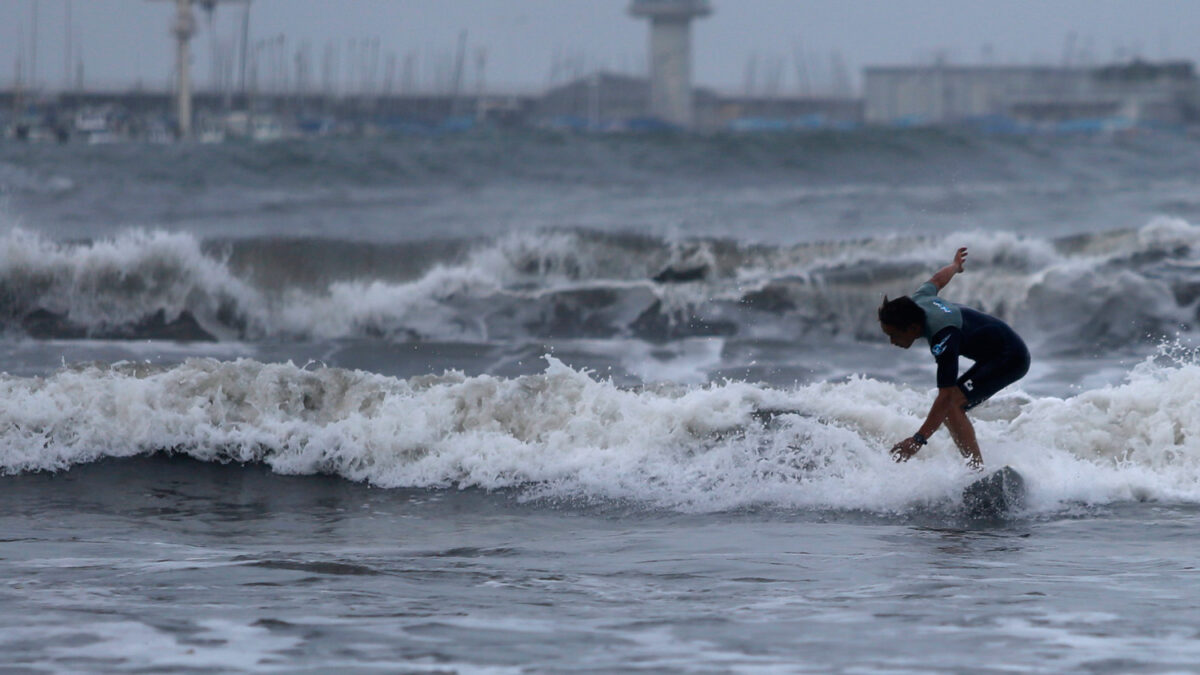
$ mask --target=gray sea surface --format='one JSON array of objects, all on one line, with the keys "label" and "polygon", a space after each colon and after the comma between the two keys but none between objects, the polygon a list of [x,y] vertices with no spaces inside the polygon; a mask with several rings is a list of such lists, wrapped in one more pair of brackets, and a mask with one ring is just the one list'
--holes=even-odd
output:
[{"label": "gray sea surface", "polygon": [[[1200,376],[1194,343],[1200,312],[1200,140],[1158,133],[1056,137],[980,136],[950,131],[878,131],[783,135],[581,136],[501,131],[419,138],[297,140],[265,145],[0,146],[0,672],[923,673],[931,672],[1192,673],[1200,662],[1196,531],[1200,520]],[[908,352],[889,346],[874,318],[879,299],[911,292],[965,244],[970,262],[942,295],[1006,319],[1032,349],[1031,373],[972,414],[988,466],[1013,465],[1028,483],[1027,504],[997,519],[968,518],[960,492],[974,478],[943,433],[907,465],[893,464],[886,449],[918,428],[934,395],[933,363],[921,342]]]},{"label": "gray sea surface", "polygon": [[1139,503],[1073,508],[1050,516],[991,523],[968,523],[952,512],[905,515],[753,509],[702,515],[666,513],[630,505],[524,502],[505,492],[375,489],[333,478],[278,476],[256,467],[157,458],[99,462],[65,472],[9,477],[0,500],[4,535],[2,645],[9,671],[222,672],[1074,672],[1187,672],[1200,660],[1194,543],[1200,512],[1195,505]]}]

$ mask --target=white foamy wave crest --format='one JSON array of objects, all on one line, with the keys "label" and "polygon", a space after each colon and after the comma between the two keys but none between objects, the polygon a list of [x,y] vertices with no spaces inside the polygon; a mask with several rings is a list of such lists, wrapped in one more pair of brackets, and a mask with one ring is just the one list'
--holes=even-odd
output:
[{"label": "white foamy wave crest", "polygon": [[553,232],[523,232],[506,235],[498,240],[475,248],[463,266],[483,271],[502,285],[518,285],[536,282],[573,280],[601,276],[606,265],[601,251],[584,245],[578,236],[568,232],[557,231]]},{"label": "white foamy wave crest", "polygon": [[885,239],[854,243],[815,259],[798,261],[800,281],[769,282],[773,287],[787,291],[802,314],[807,307],[828,307],[838,325],[861,337],[876,333],[874,309],[882,295],[894,296],[912,291],[948,259],[958,245],[970,248],[967,268],[944,293],[947,299],[999,315],[1047,350],[1058,352],[1112,347],[1160,339],[1190,328],[1197,322],[1197,260],[1200,229],[1182,220],[1159,217],[1137,230],[1102,233],[1052,241],[1005,232],[975,233],[890,243],[895,251],[888,254]]},{"label": "white foamy wave crest", "polygon": [[[1004,317],[1035,345],[1053,352],[1116,348],[1173,334],[1196,324],[1200,290],[1195,246],[1200,229],[1178,219],[1159,218],[1140,229],[1051,241],[1004,232],[964,234],[957,238],[879,239],[772,247],[714,241],[672,242],[643,237],[577,232],[524,233],[477,243],[462,256],[429,263],[415,279],[381,275],[374,251],[343,246],[331,255],[352,255],[301,281],[273,285],[263,279],[288,278],[280,269],[255,267],[292,264],[287,240],[256,245],[268,253],[260,258],[249,245],[234,267],[190,234],[134,231],[89,243],[62,243],[16,229],[0,237],[0,322],[38,337],[88,337],[200,339],[362,339],[507,342],[536,339],[630,337],[660,342],[696,337],[732,336],[791,340],[811,334],[879,339],[875,310],[881,297],[911,292],[962,243],[972,248],[967,273],[957,277],[946,298]],[[312,246],[307,255],[321,257],[321,248]]]},{"label": "white foamy wave crest", "polygon": [[[605,335],[630,333],[637,318],[648,310],[661,319],[663,333],[690,318],[694,309],[711,297],[709,289],[694,285],[655,285],[648,278],[670,258],[663,246],[636,254],[605,238],[589,239],[570,232],[522,233],[480,243],[460,262],[437,264],[418,280],[401,282],[369,281],[334,282],[321,292],[287,292],[271,324],[281,333],[326,338],[369,335],[396,339],[517,340],[558,330],[569,332],[586,323],[591,331]],[[555,322],[568,324],[565,330]]]},{"label": "white foamy wave crest", "polygon": [[[914,461],[896,466],[885,450],[919,425],[932,395],[866,378],[780,390],[742,383],[657,391],[622,389],[551,359],[545,373],[513,379],[452,374],[400,380],[365,372],[240,361],[195,360],[165,370],[129,363],[72,367],[45,378],[0,378],[0,465],[6,473],[64,469],[83,461],[167,451],[210,461],[262,462],[286,474],[326,473],[387,487],[518,489],[526,497],[571,500],[625,500],[661,508],[710,511],[756,506],[895,512],[952,504],[971,475],[942,432]],[[1200,366],[1192,361],[1166,364],[1149,362],[1134,370],[1126,383],[1063,400],[1007,394],[980,410],[976,427],[989,465],[1011,464],[1026,473],[1033,511],[1055,510],[1067,503],[1155,499],[1200,502]]]},{"label": "white foamy wave crest", "polygon": [[440,265],[415,282],[403,283],[371,282],[333,282],[325,294],[288,293],[273,322],[277,330],[285,333],[330,338],[368,334],[396,338],[434,336],[446,339],[487,340],[488,332],[473,305],[500,292],[493,278],[482,272],[462,267],[450,268]]},{"label": "white foamy wave crest", "polygon": [[250,320],[265,303],[255,290],[232,275],[222,262],[204,254],[193,235],[161,232],[130,231],[113,238],[87,243],[61,243],[15,228],[0,238],[0,306],[9,317],[19,318],[34,310],[60,315],[71,323],[92,330],[135,323],[159,311],[169,322],[187,311],[199,318],[207,329],[219,331],[220,321],[214,317],[234,307],[243,314],[238,320]]}]

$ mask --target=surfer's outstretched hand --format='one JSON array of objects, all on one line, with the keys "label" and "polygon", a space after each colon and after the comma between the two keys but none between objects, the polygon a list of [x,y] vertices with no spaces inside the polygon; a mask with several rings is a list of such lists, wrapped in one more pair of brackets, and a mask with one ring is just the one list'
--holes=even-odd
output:
[{"label": "surfer's outstretched hand", "polygon": [[891,449],[890,453],[895,462],[905,462],[918,452],[921,447],[914,438],[908,438],[898,443]]}]

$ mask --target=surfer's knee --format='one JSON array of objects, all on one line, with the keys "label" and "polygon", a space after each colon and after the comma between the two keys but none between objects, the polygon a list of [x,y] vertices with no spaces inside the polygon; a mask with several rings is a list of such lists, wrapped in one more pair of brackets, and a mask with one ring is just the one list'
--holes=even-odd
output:
[{"label": "surfer's knee", "polygon": [[950,388],[949,392],[952,413],[964,413],[968,405],[969,400],[965,392],[958,386]]},{"label": "surfer's knee", "polygon": [[965,409],[958,399],[961,398],[964,405],[965,399],[960,392],[957,397],[953,400],[953,404],[947,414],[946,423],[952,433],[958,433],[960,428],[972,428],[970,420]]}]

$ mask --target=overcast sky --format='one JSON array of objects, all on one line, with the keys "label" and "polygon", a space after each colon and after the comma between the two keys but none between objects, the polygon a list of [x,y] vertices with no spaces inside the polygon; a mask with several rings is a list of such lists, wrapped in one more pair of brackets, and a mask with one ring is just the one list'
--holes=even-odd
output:
[{"label": "overcast sky", "polygon": [[[1200,0],[713,0],[714,14],[694,23],[694,66],[696,83],[740,92],[751,80],[759,90],[775,85],[781,93],[800,89],[800,63],[813,90],[833,86],[844,71],[856,86],[862,66],[930,62],[940,54],[957,63],[1101,62],[1138,55],[1151,59],[1176,58],[1200,61]],[[428,87],[446,83],[461,31],[468,33],[464,86],[475,87],[479,57],[486,52],[484,78],[488,89],[538,90],[557,76],[599,68],[630,73],[645,70],[646,22],[628,16],[628,0],[253,0],[250,25],[251,45],[284,35],[282,58],[293,69],[297,49],[307,42],[312,83],[320,83],[325,60],[344,88],[348,80],[366,81],[373,59],[375,87],[382,88],[389,55],[395,54],[394,87],[399,89],[407,60],[413,85]],[[14,84],[19,54],[27,82],[34,67],[40,85],[55,90],[65,83],[66,11],[70,4],[76,58],[82,56],[88,86],[127,87],[140,80],[148,87],[163,86],[174,59],[168,28],[175,2],[159,0],[0,0],[0,88]],[[241,5],[219,5],[210,30],[205,14],[197,9],[200,30],[192,44],[198,85],[212,83],[214,45],[233,44],[241,26]],[[283,78],[269,69],[270,47],[263,46],[259,78]],[[37,55],[33,57],[34,15],[37,19]]]}]

